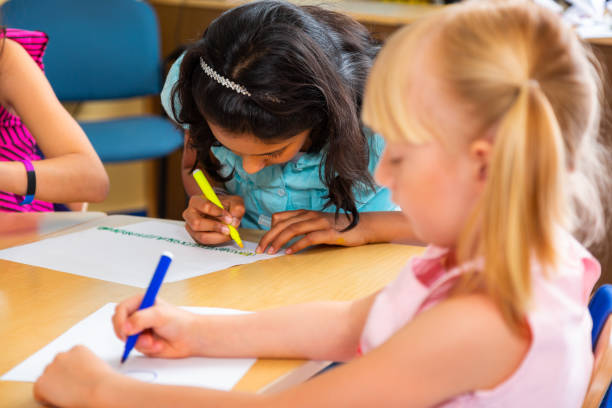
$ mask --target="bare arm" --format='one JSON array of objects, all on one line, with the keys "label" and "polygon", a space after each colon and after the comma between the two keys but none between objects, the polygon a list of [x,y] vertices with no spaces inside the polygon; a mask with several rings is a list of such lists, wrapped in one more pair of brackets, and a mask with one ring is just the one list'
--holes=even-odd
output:
[{"label": "bare arm", "polygon": [[[36,198],[41,200],[66,203],[81,201],[100,202],[106,197],[109,186],[108,178],[100,160],[81,128],[61,105],[43,73],[23,48],[15,42],[6,38],[0,58],[0,103],[18,114],[35,139],[46,159],[34,163],[37,179]],[[27,179],[24,166],[18,162],[0,162],[0,190],[6,191],[22,195],[26,193]]]},{"label": "bare arm", "polygon": [[[214,332],[214,341],[204,340],[197,345],[200,355],[219,357],[223,356],[238,357],[301,358],[321,360],[348,360],[355,356],[360,336],[372,303],[375,298],[376,294],[354,302],[320,302],[288,306],[247,315],[231,316],[206,316],[193,326],[195,338],[207,339]],[[111,376],[98,387],[93,398],[102,406],[125,407],[149,404],[154,400],[161,408],[166,406],[199,407],[203,406],[254,407],[270,407],[270,397],[235,392],[229,393],[198,388],[178,387],[161,387],[121,377]],[[125,398],[115,398],[121,394]]]},{"label": "bare arm", "polygon": [[[97,384],[93,406],[137,406],[154,401],[160,406],[286,407],[349,407],[353,408],[379,406],[392,407],[396,406],[431,407],[455,396],[474,390],[493,388],[505,380],[517,369],[527,352],[531,340],[511,332],[495,306],[483,296],[474,295],[450,299],[420,314],[381,346],[364,356],[293,388],[273,395],[248,395],[234,392],[228,393],[188,387],[168,387],[146,384],[114,375],[107,376]],[[298,329],[300,314],[289,328],[275,326],[275,332],[286,341],[293,341],[293,336],[285,337],[285,332]],[[251,335],[258,335],[249,328],[240,327]],[[309,331],[303,335],[326,337]],[[274,346],[289,353],[280,342]],[[321,333],[329,327],[322,321]]]},{"label": "bare arm", "polygon": [[271,254],[280,251],[290,241],[296,237],[304,236],[293,242],[291,246],[284,251],[288,253],[295,253],[310,246],[321,244],[353,246],[384,242],[406,243],[416,245],[421,244],[416,237],[408,220],[401,211],[367,212],[360,213],[360,220],[356,227],[347,231],[343,231],[348,225],[348,219],[343,216],[335,217],[335,213],[328,213],[304,210],[295,210],[277,213],[272,216],[272,227],[260,240],[257,251],[261,253],[266,252]]},{"label": "bare arm", "polygon": [[[349,407],[396,406],[431,407],[453,397],[470,391],[493,388],[508,378],[518,367],[528,351],[530,339],[512,332],[493,303],[481,294],[451,298],[418,315],[381,346],[362,357],[286,391],[269,395],[250,395],[233,392],[229,393],[189,387],[171,387],[142,383],[116,373],[82,346],[58,356],[36,383],[34,391],[37,399],[63,406],[71,406],[86,403],[93,407],[165,406],[282,407]],[[311,305],[298,309],[285,308],[275,312],[264,312],[252,315],[250,323],[244,319],[240,325],[220,325],[207,327],[220,339],[219,344],[211,343],[223,354],[239,355],[254,354],[262,355],[330,357],[334,353],[348,357],[360,334],[356,328],[362,327],[373,297],[355,303],[349,318],[354,323],[345,325],[336,319],[347,317],[346,309],[338,315],[329,309]],[[221,345],[227,330],[239,330],[243,335],[229,335],[227,346]],[[338,326],[348,334],[344,342],[337,342]],[[254,342],[250,346],[244,340],[249,335]],[[301,348],[286,343],[298,340]],[[264,325],[267,330],[256,327],[255,323]]]},{"label": "bare arm", "polygon": [[[260,312],[248,315],[241,315],[229,318],[222,316],[216,316],[212,319],[207,318],[199,325],[194,338],[202,341],[196,345],[197,354],[204,356],[229,357],[301,358],[315,360],[347,361],[355,357],[358,347],[361,333],[376,294],[354,302],[319,302],[295,305]],[[211,343],[209,332],[224,334],[214,336]]]},{"label": "bare arm", "polygon": [[447,300],[418,315],[380,347],[353,362],[272,397],[271,407],[291,406],[296,407],[349,407],[353,408],[379,406],[392,407],[398,406],[425,407],[435,406],[448,399],[475,390],[492,389],[508,378],[518,367],[528,351],[530,340],[511,331],[493,303],[484,296],[470,295]]},{"label": "bare arm", "polygon": [[[136,332],[142,330],[141,324],[148,327],[147,331],[140,334],[136,348],[148,355],[177,358],[195,354],[213,356],[256,356],[331,358],[350,358],[355,354],[360,334],[375,295],[353,302],[322,302],[293,306],[241,316],[216,317],[195,315],[159,300],[153,308],[136,311],[143,296],[135,296],[119,304],[113,318],[114,327],[119,337],[126,340],[126,325]],[[106,407],[157,406],[162,407],[185,406],[201,406],[211,399],[216,402],[212,406],[251,406],[267,406],[267,399],[245,394],[219,392],[200,388],[178,387],[162,387],[133,380],[117,373],[85,347],[78,346],[67,352],[58,354],[35,384],[34,395],[39,401],[58,406],[102,406]]]},{"label": "bare arm", "polygon": [[368,212],[360,213],[360,224],[363,223],[363,227],[367,239],[367,243],[376,243],[387,242],[402,243],[414,245],[422,244],[415,235],[409,222],[405,215],[400,211],[385,211],[383,212]]},{"label": "bare arm", "polygon": [[142,296],[135,296],[120,303],[117,307],[113,320],[115,332],[120,339],[124,340],[131,334],[141,332],[136,348],[147,355],[155,357],[173,358],[190,356],[231,357],[305,358],[319,360],[347,360],[353,358],[357,352],[359,339],[375,294],[352,302],[318,302],[295,305],[248,314],[232,316],[203,316],[187,312],[159,299],[153,307],[138,311]]}]

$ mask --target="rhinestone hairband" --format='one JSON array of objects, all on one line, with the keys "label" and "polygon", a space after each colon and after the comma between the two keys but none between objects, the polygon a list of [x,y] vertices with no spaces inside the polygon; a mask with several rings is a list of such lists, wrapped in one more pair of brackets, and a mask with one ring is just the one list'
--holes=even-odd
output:
[{"label": "rhinestone hairband", "polygon": [[250,97],[251,93],[244,87],[220,75],[205,62],[201,56],[200,58],[200,63],[201,67],[206,74],[208,76],[223,86],[233,90],[236,92]]}]

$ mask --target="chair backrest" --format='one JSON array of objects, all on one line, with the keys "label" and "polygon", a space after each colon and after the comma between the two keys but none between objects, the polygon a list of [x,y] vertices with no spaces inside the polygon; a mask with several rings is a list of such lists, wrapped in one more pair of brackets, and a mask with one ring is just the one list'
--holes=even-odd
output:
[{"label": "chair backrest", "polygon": [[59,99],[65,101],[77,101],[122,98],[158,94],[161,87],[161,67],[159,29],[155,12],[148,3],[138,0],[11,0],[1,5],[0,18],[4,26],[45,32],[49,37],[49,44],[44,59],[46,74]]},{"label": "chair backrest", "polygon": [[612,319],[610,315],[612,312],[612,285],[607,284],[599,288],[591,300],[589,305],[589,309],[593,320],[593,327],[592,336],[594,352],[594,363],[592,376],[582,408],[588,408],[607,407],[612,400],[610,397],[610,392],[612,377]]},{"label": "chair backrest", "polygon": [[593,321],[592,338],[593,349],[594,349],[598,338],[608,318],[612,312],[612,284],[605,284],[598,289],[592,297],[589,303],[589,310]]}]

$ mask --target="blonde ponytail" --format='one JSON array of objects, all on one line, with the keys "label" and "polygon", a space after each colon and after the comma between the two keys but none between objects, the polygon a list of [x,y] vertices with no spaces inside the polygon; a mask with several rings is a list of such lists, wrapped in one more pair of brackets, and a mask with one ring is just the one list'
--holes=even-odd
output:
[{"label": "blonde ponytail", "polygon": [[[601,193],[610,184],[605,159],[607,150],[599,139],[601,81],[597,64],[588,47],[553,13],[528,1],[520,0],[474,0],[447,7],[435,15],[401,30],[388,41],[376,61],[367,84],[363,110],[363,121],[390,139],[402,139],[415,144],[426,143],[435,137],[444,146],[468,145],[475,140],[491,138],[493,146],[484,190],[457,243],[458,262],[465,264],[482,258],[485,270],[467,274],[454,293],[478,290],[486,292],[499,307],[512,328],[521,328],[531,295],[532,268],[536,263],[546,272],[552,272],[557,261],[556,230],[562,228],[575,234],[586,243],[598,242],[605,230]],[[456,104],[457,115],[468,123],[460,133],[440,133],[424,108],[407,97],[407,93],[422,86],[421,77],[433,72],[439,85]],[[417,72],[412,65],[417,61],[427,61],[429,72]]]},{"label": "blonde ponytail", "polygon": [[468,225],[459,250],[460,257],[465,261],[473,258],[475,253],[483,255],[485,260],[483,289],[492,295],[507,320],[518,328],[531,294],[530,268],[534,257],[545,266],[554,265],[556,256],[554,239],[555,227],[564,216],[562,175],[565,161],[563,141],[558,123],[553,110],[537,81],[529,80],[517,87],[517,98],[499,123],[495,137],[495,143],[487,176],[487,181],[481,201],[475,214],[479,214],[480,219]]}]

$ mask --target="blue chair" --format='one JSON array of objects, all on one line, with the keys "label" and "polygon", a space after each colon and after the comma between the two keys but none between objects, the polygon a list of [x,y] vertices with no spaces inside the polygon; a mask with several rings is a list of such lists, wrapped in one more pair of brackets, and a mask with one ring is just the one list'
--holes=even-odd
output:
[{"label": "blue chair", "polygon": [[612,408],[611,386],[612,374],[612,318],[609,317],[612,312],[612,284],[607,284],[600,287],[593,296],[589,304],[589,310],[593,319],[592,340],[595,362],[592,376],[583,407],[588,408],[594,407],[607,408]]},{"label": "blue chair", "polygon": [[[162,84],[159,29],[155,11],[146,2],[137,0],[55,0],[51,1],[29,0],[10,0],[0,7],[0,16],[3,24],[10,27],[42,31],[49,35],[49,44],[44,59],[46,74],[56,94],[61,101],[76,102],[126,98],[160,94]],[[158,115],[144,115],[100,121],[80,123],[104,163],[112,163],[139,160],[163,158],[183,146],[182,133],[168,120]],[[166,196],[161,185],[160,198]],[[162,159],[162,168],[167,165]]]}]

